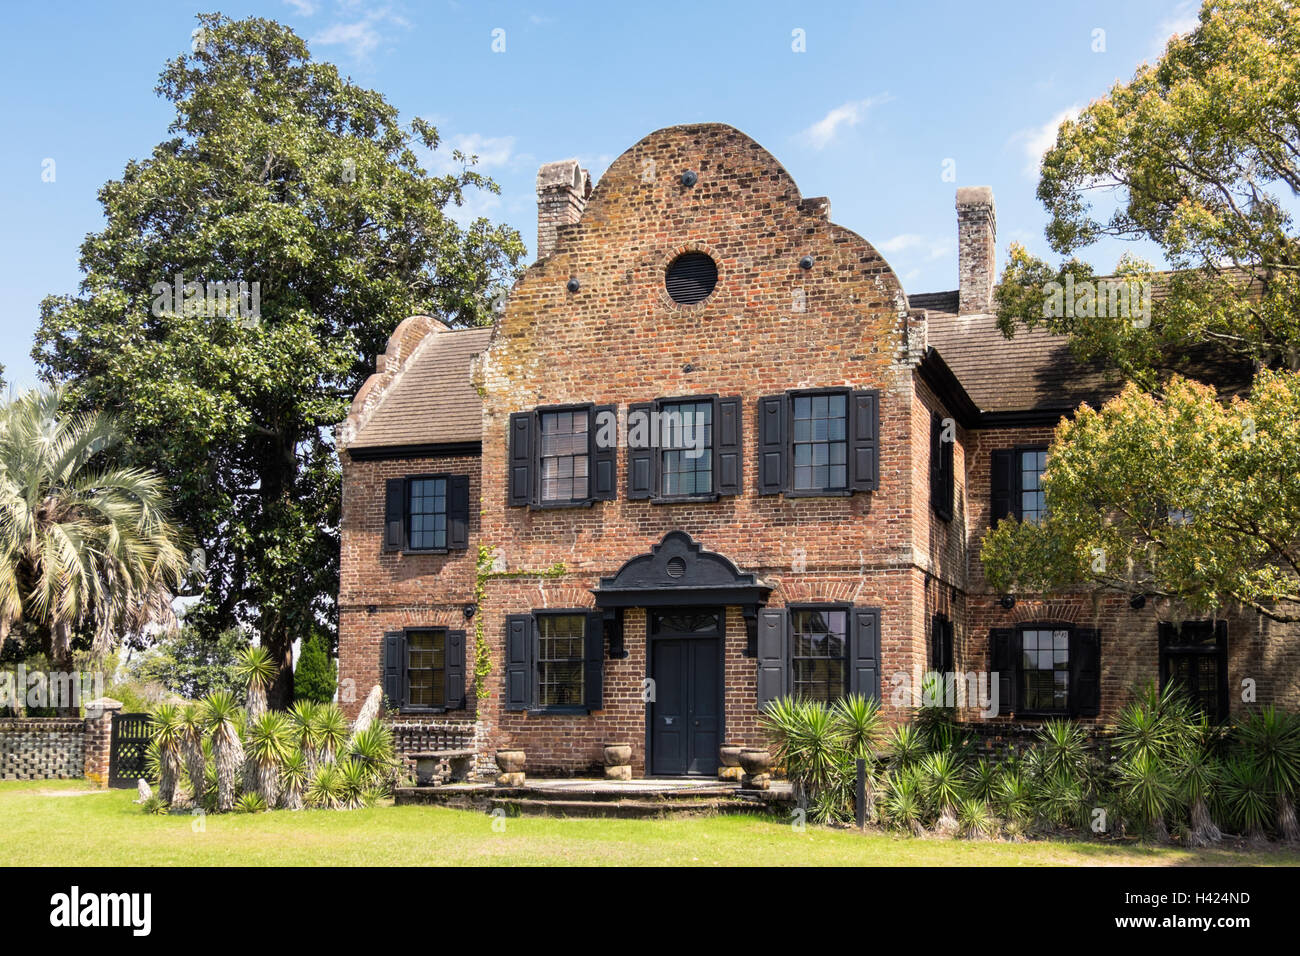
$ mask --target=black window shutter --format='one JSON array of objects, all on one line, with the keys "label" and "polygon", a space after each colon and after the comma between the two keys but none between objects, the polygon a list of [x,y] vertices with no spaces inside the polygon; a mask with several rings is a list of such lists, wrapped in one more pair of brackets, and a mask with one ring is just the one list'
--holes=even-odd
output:
[{"label": "black window shutter", "polygon": [[383,548],[383,552],[392,552],[401,550],[405,543],[406,479],[401,477],[386,479],[385,526]]},{"label": "black window shutter", "polygon": [[1176,630],[1172,622],[1158,621],[1157,626],[1159,657],[1159,679],[1161,690],[1167,686],[1170,676],[1170,660],[1166,650],[1174,641]]},{"label": "black window shutter", "polygon": [[1071,632],[1069,651],[1070,684],[1069,701],[1071,713],[1078,716],[1097,716],[1100,708],[1100,633],[1097,629],[1077,628]]},{"label": "black window shutter", "polygon": [[1016,708],[1016,691],[1018,684],[1018,633],[1013,629],[991,629],[990,634],[990,669],[997,674],[998,715],[1011,714]]},{"label": "black window shutter", "polygon": [[880,609],[854,607],[852,613],[852,622],[850,642],[850,669],[849,692],[880,701],[881,697],[880,640]]},{"label": "black window shutter", "polygon": [[932,414],[930,433],[930,465],[929,469],[931,504],[935,513],[940,514],[942,505],[941,497],[942,475],[942,420],[937,412]]},{"label": "black window shutter", "polygon": [[849,423],[851,440],[850,461],[850,475],[851,489],[855,491],[874,491],[878,485],[879,451],[879,392],[875,390],[853,391],[851,398]]},{"label": "black window shutter", "polygon": [[785,490],[787,469],[786,418],[787,399],[785,394],[760,398],[758,404],[758,444],[759,448],[758,493],[762,495],[778,494]]},{"label": "black window shutter", "polygon": [[514,506],[529,505],[533,497],[533,458],[535,442],[535,415],[531,412],[511,413],[509,425],[509,505]]},{"label": "black window shutter", "polygon": [[952,621],[942,615],[935,615],[932,619],[930,664],[931,670],[946,674],[954,671],[953,626]]},{"label": "black window shutter", "polygon": [[[652,497],[655,492],[654,470],[655,458],[653,444],[650,434],[654,408],[654,403],[635,403],[628,406],[628,452],[627,495],[628,499],[646,499]],[[641,422],[641,427],[634,432],[642,438],[642,447],[634,447],[631,440],[634,433],[633,422]]]},{"label": "black window shutter", "polygon": [[991,473],[991,514],[990,525],[995,526],[1000,519],[1019,515],[1016,499],[1017,470],[1015,450],[996,450],[992,452]]},{"label": "black window shutter", "polygon": [[448,479],[447,510],[447,545],[449,549],[468,549],[469,498],[469,477],[462,475],[450,475]]},{"label": "black window shutter", "polygon": [[740,494],[742,482],[742,401],[740,397],[718,398],[715,403],[715,423],[713,432],[714,452],[714,472],[715,490],[717,494],[727,496]]},{"label": "black window shutter", "polygon": [[1218,719],[1226,720],[1229,715],[1228,658],[1228,626],[1226,621],[1216,621],[1215,626],[1215,632],[1218,661],[1217,700],[1218,708]]},{"label": "black window shutter", "polygon": [[466,705],[466,655],[465,650],[467,633],[463,630],[448,630],[445,637],[445,706],[449,709],[463,709]]},{"label": "black window shutter", "polygon": [[[593,500],[614,500],[617,496],[617,472],[616,468],[618,443],[617,426],[617,405],[599,405],[593,407],[590,414],[589,431],[591,450],[591,478],[590,493]],[[600,440],[602,433],[602,423],[609,420],[611,415],[615,424],[614,431],[606,447],[602,447]]]},{"label": "black window shutter", "polygon": [[505,708],[508,712],[526,710],[531,700],[532,639],[533,621],[531,614],[518,615],[508,615],[505,663],[506,696]]},{"label": "black window shutter", "polygon": [[789,672],[787,613],[785,609],[760,609],[758,617],[757,630],[757,700],[760,710],[771,702],[787,695],[790,681]]},{"label": "black window shutter", "polygon": [[405,667],[406,649],[405,633],[401,631],[385,632],[383,647],[383,691],[388,706],[396,710],[405,704]]},{"label": "black window shutter", "polygon": [[590,710],[602,710],[603,704],[604,621],[602,611],[588,611],[586,615],[584,638],[584,704]]}]

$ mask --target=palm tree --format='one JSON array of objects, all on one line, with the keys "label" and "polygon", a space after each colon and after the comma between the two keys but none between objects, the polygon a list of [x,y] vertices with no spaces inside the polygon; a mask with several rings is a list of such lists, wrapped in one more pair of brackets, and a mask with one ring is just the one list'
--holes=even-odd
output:
[{"label": "palm tree", "polygon": [[206,784],[206,758],[203,747],[205,727],[204,718],[204,708],[199,703],[190,703],[182,710],[181,719],[184,729],[183,752],[186,770],[190,780],[193,807],[202,807]]},{"label": "palm tree", "polygon": [[73,632],[89,633],[94,656],[102,658],[121,635],[153,622],[175,625],[170,605],[173,588],[183,580],[187,567],[179,529],[168,520],[162,479],[146,469],[116,467],[104,461],[104,453],[121,441],[111,419],[99,413],[75,413],[62,408],[66,397],[61,388],[30,391],[0,408],[0,629],[23,621],[41,634],[53,668],[71,672]]},{"label": "palm tree", "polygon": [[234,807],[236,795],[236,774],[243,762],[243,748],[236,722],[239,717],[239,709],[232,694],[226,691],[217,691],[203,700],[204,721],[211,735],[216,781],[217,796],[216,809],[221,812],[228,812]]},{"label": "palm tree", "polygon": [[181,773],[182,761],[182,750],[186,734],[180,708],[175,703],[168,701],[158,705],[151,716],[152,734],[158,750],[159,766],[158,777],[159,781],[158,796],[163,804],[170,805],[174,802]]}]

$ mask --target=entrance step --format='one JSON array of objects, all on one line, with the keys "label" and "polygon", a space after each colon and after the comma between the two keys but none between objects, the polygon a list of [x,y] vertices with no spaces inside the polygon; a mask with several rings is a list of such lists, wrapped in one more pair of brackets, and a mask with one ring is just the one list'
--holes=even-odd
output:
[{"label": "entrance step", "polygon": [[639,819],[675,816],[701,816],[712,815],[722,811],[745,811],[745,806],[729,799],[659,800],[642,799],[604,800],[552,799],[533,797],[494,797],[489,800],[491,810],[502,809],[509,815],[557,817]]}]

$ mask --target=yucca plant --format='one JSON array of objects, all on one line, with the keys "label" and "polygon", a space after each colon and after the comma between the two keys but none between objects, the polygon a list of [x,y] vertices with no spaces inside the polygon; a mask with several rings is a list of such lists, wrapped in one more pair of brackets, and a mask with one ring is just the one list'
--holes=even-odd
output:
[{"label": "yucca plant", "polygon": [[153,741],[157,747],[159,765],[158,774],[158,797],[166,805],[174,804],[182,769],[182,749],[184,745],[185,730],[180,707],[169,701],[159,704],[153,711],[150,720]]},{"label": "yucca plant", "polygon": [[269,807],[261,794],[254,792],[246,792],[241,794],[235,803],[234,808],[237,812],[246,813],[257,813],[266,811]]},{"label": "yucca plant", "polygon": [[241,651],[234,667],[235,675],[247,688],[246,709],[250,722],[254,721],[267,710],[267,689],[276,676],[278,670],[268,651],[263,646],[249,646]]},{"label": "yucca plant", "polygon": [[957,754],[950,750],[928,754],[919,765],[924,784],[924,792],[929,804],[937,810],[938,816],[935,829],[945,833],[954,833],[958,827],[956,808],[965,795],[963,784],[963,768]]},{"label": "yucca plant", "polygon": [[1251,759],[1266,779],[1274,795],[1277,833],[1280,839],[1288,843],[1300,842],[1300,827],[1297,822],[1294,798],[1300,787],[1300,717],[1285,713],[1271,706],[1248,716],[1238,727],[1239,740]]},{"label": "yucca plant", "polygon": [[386,726],[376,722],[354,734],[348,745],[348,758],[350,762],[360,762],[365,769],[368,781],[383,794],[390,792],[399,770],[392,733]]},{"label": "yucca plant", "polygon": [[246,764],[250,761],[254,767],[252,791],[258,794],[268,807],[274,806],[278,798],[281,767],[292,751],[288,722],[282,713],[265,711],[255,719],[251,719],[247,728]]},{"label": "yucca plant", "polygon": [[782,698],[769,705],[759,721],[774,743],[776,761],[784,765],[798,804],[805,808],[823,792],[834,788],[842,780],[844,757],[846,753],[843,729],[827,705],[819,701],[809,701],[792,698]]},{"label": "yucca plant", "polygon": [[907,830],[918,837],[924,833],[925,807],[922,780],[915,766],[893,770],[885,777],[884,794],[880,802],[884,819],[893,826]]},{"label": "yucca plant", "polygon": [[227,812],[233,809],[236,797],[237,775],[244,762],[243,748],[238,729],[240,710],[233,695],[227,691],[216,691],[203,700],[204,722],[211,735],[214,765],[216,773],[216,809],[220,812]]},{"label": "yucca plant", "polygon": [[190,782],[191,800],[194,807],[203,806],[207,778],[204,739],[205,726],[202,705],[195,703],[188,703],[181,711],[181,720],[184,731],[182,751],[187,775]]},{"label": "yucca plant", "polygon": [[1216,751],[1223,732],[1203,716],[1190,725],[1188,735],[1177,750],[1173,758],[1173,767],[1179,799],[1188,806],[1189,822],[1187,830],[1187,843],[1192,846],[1204,846],[1220,841],[1223,835],[1211,816],[1209,805],[1223,771]]},{"label": "yucca plant", "polygon": [[340,765],[332,762],[320,766],[312,777],[306,791],[307,802],[311,806],[323,809],[337,809],[341,806],[342,794],[342,777]]},{"label": "yucca plant", "polygon": [[1169,839],[1165,816],[1177,805],[1175,784],[1169,768],[1155,750],[1143,748],[1118,763],[1118,782],[1122,800],[1143,826],[1158,842]]},{"label": "yucca plant", "polygon": [[925,740],[912,724],[901,724],[895,726],[886,738],[886,749],[889,755],[890,768],[904,769],[916,766],[928,752]]},{"label": "yucca plant", "polygon": [[297,700],[291,706],[287,714],[290,725],[290,730],[295,747],[304,759],[308,775],[313,774],[317,763],[316,732],[315,727],[317,704],[309,700]]},{"label": "yucca plant", "polygon": [[982,756],[968,766],[967,773],[966,789],[972,798],[982,801],[989,801],[993,799],[996,787],[999,769],[999,765]]},{"label": "yucca plant", "polygon": [[1191,722],[1190,712],[1184,694],[1176,684],[1170,683],[1161,691],[1153,684],[1148,682],[1123,709],[1118,718],[1114,740],[1123,760],[1146,754],[1162,760],[1168,759],[1178,748],[1187,736]]},{"label": "yucca plant", "polygon": [[346,746],[349,736],[349,729],[347,721],[340,708],[334,703],[317,706],[313,719],[313,727],[318,765],[334,763],[338,753]]},{"label": "yucca plant", "polygon": [[1272,814],[1273,796],[1268,775],[1256,762],[1247,755],[1237,754],[1224,764],[1220,784],[1221,799],[1234,825],[1241,829],[1252,844],[1266,843],[1265,827]]},{"label": "yucca plant", "polygon": [[1049,776],[1063,770],[1077,778],[1085,772],[1088,763],[1089,753],[1086,734],[1081,726],[1073,720],[1055,718],[1046,720],[1037,730],[1037,750],[1042,754],[1043,772]]},{"label": "yucca plant", "polygon": [[1053,826],[1073,826],[1085,823],[1089,809],[1083,784],[1077,771],[1063,765],[1058,765],[1050,771],[1044,771],[1033,780],[1035,801],[1039,815]]},{"label": "yucca plant", "polygon": [[148,815],[162,815],[168,813],[168,805],[159,795],[155,793],[145,800],[141,806],[143,812]]},{"label": "yucca plant", "polygon": [[1023,829],[1032,818],[1034,806],[1033,791],[1025,773],[1018,763],[1012,761],[999,770],[994,790],[996,803],[1005,818],[1016,825],[1017,830]]},{"label": "yucca plant", "polygon": [[372,781],[369,769],[363,760],[353,758],[343,761],[335,765],[338,769],[338,804],[341,809],[358,809],[365,805],[368,793],[372,790]]},{"label": "yucca plant", "polygon": [[957,818],[961,833],[968,838],[981,839],[990,837],[997,832],[997,821],[988,803],[983,799],[971,796],[961,799],[957,806]]},{"label": "yucca plant", "polygon": [[293,750],[284,761],[281,768],[281,792],[280,805],[289,810],[302,810],[304,805],[304,792],[310,780],[306,757],[301,751]]}]

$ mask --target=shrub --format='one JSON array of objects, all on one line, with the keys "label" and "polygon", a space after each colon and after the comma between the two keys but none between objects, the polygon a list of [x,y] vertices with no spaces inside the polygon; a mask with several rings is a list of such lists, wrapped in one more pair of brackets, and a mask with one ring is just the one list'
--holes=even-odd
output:
[{"label": "shrub", "polygon": [[304,641],[294,674],[294,694],[296,700],[325,704],[333,700],[337,682],[335,662],[328,656],[325,636],[314,633]]}]

